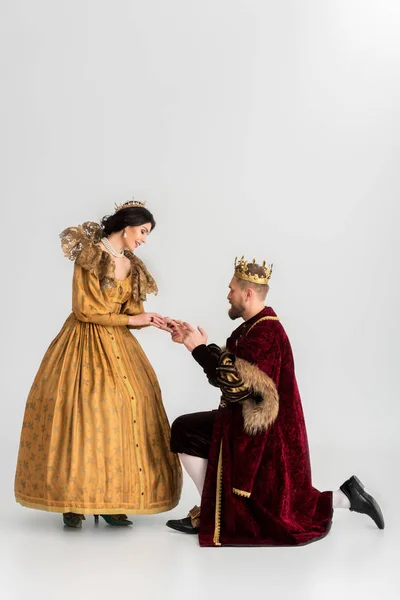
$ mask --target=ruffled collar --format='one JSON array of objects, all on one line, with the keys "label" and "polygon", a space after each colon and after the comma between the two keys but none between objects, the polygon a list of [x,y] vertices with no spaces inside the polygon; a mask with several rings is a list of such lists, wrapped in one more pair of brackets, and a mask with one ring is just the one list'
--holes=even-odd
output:
[{"label": "ruffled collar", "polygon": [[[81,225],[65,229],[60,235],[62,249],[65,256],[93,274],[99,279],[102,289],[116,287],[115,270],[115,263],[110,254],[102,249],[98,244],[103,234],[100,225],[94,222],[86,222]],[[148,294],[157,294],[158,290],[156,282],[142,261],[130,251],[125,250],[125,256],[131,261],[131,281],[133,298],[137,301],[145,301]]]}]

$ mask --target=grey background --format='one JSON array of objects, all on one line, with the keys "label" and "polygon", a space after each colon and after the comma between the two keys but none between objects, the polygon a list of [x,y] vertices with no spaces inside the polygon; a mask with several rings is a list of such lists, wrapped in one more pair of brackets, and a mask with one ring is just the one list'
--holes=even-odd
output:
[{"label": "grey background", "polygon": [[[140,254],[159,284],[160,294],[147,302],[147,309],[203,325],[213,342],[222,343],[236,325],[227,317],[227,289],[236,255],[275,263],[268,302],[280,316],[293,345],[299,385],[307,421],[316,487],[336,487],[355,470],[378,488],[388,505],[393,491],[390,473],[398,466],[399,248],[400,4],[396,1],[355,0],[313,1],[201,0],[94,1],[4,0],[0,3],[1,116],[2,288],[1,379],[2,383],[1,470],[3,512],[30,529],[29,519],[40,519],[39,531],[54,522],[54,536],[60,527],[55,515],[25,511],[14,505],[12,490],[19,435],[27,394],[45,351],[71,310],[72,265],[63,257],[57,236],[65,227],[100,218],[113,211],[113,203],[135,198],[146,201],[158,224]],[[137,335],[160,379],[166,409],[171,421],[181,413],[213,408],[219,399],[185,349],[170,342],[166,333],[146,329]],[[195,496],[188,482],[185,493]],[[17,561],[22,545],[11,557]]]}]

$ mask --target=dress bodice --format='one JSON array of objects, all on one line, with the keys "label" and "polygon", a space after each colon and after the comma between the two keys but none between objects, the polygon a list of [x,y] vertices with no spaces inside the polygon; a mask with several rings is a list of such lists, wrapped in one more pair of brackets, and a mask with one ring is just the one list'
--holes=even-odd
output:
[{"label": "dress bodice", "polygon": [[103,292],[106,296],[110,304],[123,304],[128,301],[131,297],[132,293],[131,276],[129,274],[126,279],[122,280],[115,279],[116,287],[114,288],[108,288]]}]

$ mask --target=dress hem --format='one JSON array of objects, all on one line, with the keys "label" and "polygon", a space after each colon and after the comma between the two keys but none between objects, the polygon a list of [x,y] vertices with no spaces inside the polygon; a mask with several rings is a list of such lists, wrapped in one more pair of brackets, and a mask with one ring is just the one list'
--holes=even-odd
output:
[{"label": "dress hem", "polygon": [[42,510],[48,512],[64,513],[73,512],[77,514],[130,514],[145,515],[156,514],[169,511],[173,509],[178,505],[180,498],[179,498],[167,505],[150,508],[135,508],[128,504],[123,504],[116,508],[110,508],[106,506],[100,506],[96,505],[89,507],[75,506],[71,504],[58,507],[53,506],[49,506],[42,504],[28,501],[16,496],[15,498],[17,503],[27,508]]}]

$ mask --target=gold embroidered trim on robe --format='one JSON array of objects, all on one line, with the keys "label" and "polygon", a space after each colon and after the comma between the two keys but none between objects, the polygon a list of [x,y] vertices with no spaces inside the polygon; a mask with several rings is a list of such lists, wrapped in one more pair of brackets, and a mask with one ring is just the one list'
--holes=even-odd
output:
[{"label": "gold embroidered trim on robe", "polygon": [[247,336],[250,331],[258,324],[263,321],[270,320],[278,321],[280,320],[279,317],[275,316],[266,316],[259,319],[254,323],[251,326],[246,332],[243,337]]},{"label": "gold embroidered trim on robe", "polygon": [[217,472],[216,493],[215,521],[215,525],[213,541],[216,546],[221,546],[220,540],[221,522],[222,498],[223,473],[222,458],[222,441],[221,441]]},{"label": "gold embroidered trim on robe", "polygon": [[251,494],[252,493],[241,490],[240,490],[236,488],[232,488],[234,489],[232,490],[234,494],[240,496],[248,498],[252,497],[251,496]]}]

